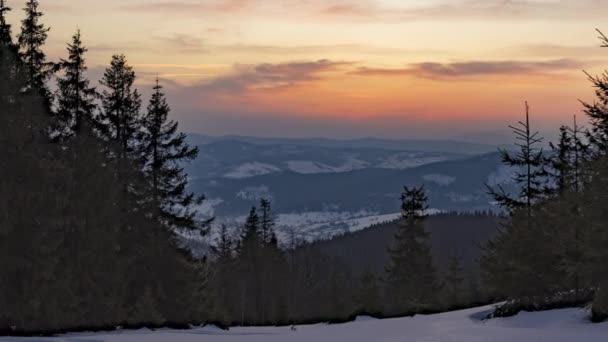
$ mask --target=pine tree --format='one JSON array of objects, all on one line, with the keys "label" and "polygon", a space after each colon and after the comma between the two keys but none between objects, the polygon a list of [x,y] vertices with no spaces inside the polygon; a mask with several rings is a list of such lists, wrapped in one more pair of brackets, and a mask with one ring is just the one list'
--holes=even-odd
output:
[{"label": "pine tree", "polygon": [[246,220],[241,238],[238,254],[237,262],[237,266],[240,276],[239,290],[240,304],[240,321],[242,326],[247,322],[254,322],[259,316],[259,299],[257,295],[260,291],[259,287],[260,279],[260,253],[262,244],[260,239],[259,230],[259,219],[256,207],[252,207]]},{"label": "pine tree", "polygon": [[222,224],[220,227],[219,234],[215,240],[215,244],[212,248],[212,251],[216,258],[223,261],[232,259],[234,256],[235,242],[232,238],[230,233],[226,225]]},{"label": "pine tree", "polygon": [[261,245],[259,229],[260,222],[257,210],[255,206],[250,209],[249,215],[247,217],[244,227],[241,239],[241,254],[245,248],[256,248]]},{"label": "pine tree", "polygon": [[[556,171],[556,183],[558,190],[570,187],[570,156],[573,143],[567,129],[562,129],[561,151],[556,152],[552,161],[545,157],[543,149],[539,146],[543,141],[538,132],[532,132],[529,117],[529,109],[526,102],[526,120],[517,127],[510,126],[514,130],[520,152],[513,156],[506,151],[502,150],[503,164],[520,169],[513,178],[521,188],[518,198],[514,198],[504,192],[499,186],[498,190],[489,188],[496,201],[509,211],[509,217],[503,224],[504,229],[484,247],[483,253],[480,263],[485,284],[496,295],[505,297],[509,300],[497,310],[504,315],[514,314],[521,310],[539,308],[549,304],[553,294],[564,290],[565,274],[556,260],[562,260],[559,249],[554,247],[561,243],[558,238],[562,224],[558,219],[563,213],[558,209],[559,217],[550,205],[554,199],[555,189],[550,186],[549,181],[551,175],[547,169],[550,164]],[[563,208],[562,203],[556,203]]]},{"label": "pine tree", "polygon": [[142,135],[140,139],[145,173],[151,182],[153,208],[158,208],[158,218],[170,228],[198,230],[203,234],[211,221],[199,222],[197,218],[197,213],[194,207],[202,203],[204,197],[199,197],[187,191],[188,178],[182,166],[184,162],[194,160],[198,153],[198,148],[189,146],[186,142],[186,135],[178,132],[178,123],[169,119],[170,108],[157,78],[147,111],[142,120]]},{"label": "pine tree", "polygon": [[[588,73],[585,73],[595,89],[596,99],[593,103],[581,102],[584,108],[584,111],[588,118],[591,128],[586,134],[590,145],[590,149],[593,159],[597,159],[608,154],[608,72],[604,72],[601,76],[593,76]],[[608,38],[601,31],[597,30],[600,39],[602,43],[602,47],[608,47]]]},{"label": "pine tree", "polygon": [[5,87],[2,93],[8,93],[14,89],[8,89],[10,84],[8,80],[16,75],[18,69],[23,67],[15,63],[15,55],[17,52],[17,48],[13,43],[11,31],[11,25],[7,23],[6,14],[11,11],[11,8],[7,6],[5,0],[0,0],[0,49],[2,49],[0,57],[0,74],[2,74],[4,82],[0,87]]},{"label": "pine tree", "polygon": [[11,8],[6,5],[6,0],[0,0],[0,45],[11,46],[13,45],[12,36],[11,25],[7,21],[6,17],[7,13],[11,11]]},{"label": "pine tree", "polygon": [[138,222],[131,222],[136,216],[130,214],[137,211],[149,212],[149,204],[145,200],[150,190],[144,185],[140,172],[142,165],[139,152],[141,148],[139,139],[141,130],[141,97],[138,91],[133,88],[136,77],[132,67],[128,65],[125,55],[114,55],[110,65],[105,71],[100,83],[105,87],[101,95],[102,111],[95,117],[96,127],[99,135],[108,145],[107,152],[109,157],[116,162],[117,166],[115,170],[116,187],[120,189],[121,194],[117,206],[120,210],[120,225],[122,230],[132,230],[133,227],[142,225]]},{"label": "pine tree", "polygon": [[116,142],[120,150],[119,159],[126,159],[130,157],[135,158],[136,147],[137,135],[140,130],[141,124],[141,116],[140,112],[141,104],[141,96],[137,89],[133,88],[136,77],[132,67],[128,65],[127,60],[125,55],[113,55],[110,66],[106,69],[100,82],[105,88],[102,93],[102,105],[103,111],[98,115],[99,129],[103,137],[107,140]]},{"label": "pine tree", "polygon": [[543,148],[538,146],[544,141],[537,131],[533,131],[530,122],[529,106],[526,101],[525,107],[526,114],[525,121],[519,121],[519,127],[509,126],[513,131],[518,141],[516,145],[520,150],[514,155],[508,151],[503,149],[500,150],[503,164],[510,167],[514,167],[519,169],[513,178],[515,182],[521,186],[521,190],[518,197],[514,198],[509,194],[499,185],[497,189],[488,186],[489,193],[499,205],[511,211],[516,209],[525,208],[529,214],[534,203],[545,196],[548,192],[548,188],[545,183],[548,175],[546,168],[546,159],[544,155]]},{"label": "pine tree", "polygon": [[276,235],[274,229],[275,224],[274,219],[272,215],[271,208],[271,204],[270,200],[266,199],[261,199],[260,202],[259,212],[260,224],[260,236],[262,243],[266,246],[277,246],[277,240]]},{"label": "pine tree", "polygon": [[426,216],[425,212],[427,208],[427,198],[423,187],[411,189],[405,186],[401,196],[401,222],[395,237],[395,241],[393,247],[389,249],[390,263],[386,270],[389,289],[395,297],[395,301],[398,306],[395,310],[404,311],[417,311],[422,310],[432,303],[437,286],[436,277],[429,244],[429,236],[425,229],[424,220]]},{"label": "pine tree", "polygon": [[55,68],[54,64],[46,61],[46,56],[42,49],[46,42],[50,28],[46,28],[40,21],[43,14],[39,9],[39,4],[38,0],[28,0],[24,9],[26,15],[22,22],[21,32],[18,36],[18,44],[21,58],[27,68],[29,82],[28,83],[27,89],[35,89],[41,93],[43,99],[48,99],[47,107],[50,109],[50,100],[51,94],[47,87],[46,82],[51,76]]},{"label": "pine tree", "polygon": [[60,65],[66,74],[63,77],[58,79],[57,110],[57,115],[59,119],[59,127],[58,132],[59,136],[65,138],[80,133],[83,120],[92,120],[96,106],[95,99],[97,94],[95,88],[89,86],[89,80],[84,76],[87,70],[84,55],[87,50],[82,44],[80,30],[77,30],[72,39],[72,43],[68,45],[68,60],[62,59]]},{"label": "pine tree", "polygon": [[569,192],[577,193],[581,191],[584,180],[584,166],[587,161],[588,147],[582,140],[583,130],[578,125],[575,115],[573,123],[573,127],[561,126],[558,144],[550,143],[553,153],[549,162],[552,173],[550,175],[554,180],[557,193],[562,194]]}]

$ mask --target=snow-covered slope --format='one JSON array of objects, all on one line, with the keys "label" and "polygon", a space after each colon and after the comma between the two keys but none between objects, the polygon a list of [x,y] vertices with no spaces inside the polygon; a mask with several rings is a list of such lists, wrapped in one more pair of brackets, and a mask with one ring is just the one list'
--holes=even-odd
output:
[{"label": "snow-covered slope", "polygon": [[256,162],[252,162],[250,163],[246,163],[239,166],[224,175],[225,178],[239,179],[252,177],[259,176],[275,172],[280,172],[281,169],[272,165]]},{"label": "snow-covered slope", "polygon": [[[484,321],[479,320],[491,307],[485,307],[442,314],[407,318],[380,320],[362,317],[351,323],[335,325],[320,324],[296,327],[295,331],[289,327],[239,328],[223,331],[214,327],[208,327],[186,331],[161,330],[153,332],[148,330],[99,334],[75,334],[60,338],[28,339],[19,339],[19,341],[100,341],[114,342],[157,341],[191,342],[197,341],[214,342],[265,342],[284,341],[288,342],[331,341],[364,342],[420,342],[424,341],[461,342],[538,342],[542,341],[561,342],[573,342],[578,341],[593,342],[608,341],[608,324],[590,324],[587,318],[588,313],[580,309],[568,309],[534,313],[522,313],[514,317]],[[0,341],[17,341],[10,338],[0,338]]]}]

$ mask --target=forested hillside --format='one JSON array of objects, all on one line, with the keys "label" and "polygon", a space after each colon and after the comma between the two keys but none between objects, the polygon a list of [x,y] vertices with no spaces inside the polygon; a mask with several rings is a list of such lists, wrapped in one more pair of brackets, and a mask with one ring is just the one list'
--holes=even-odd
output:
[{"label": "forested hillside", "polygon": [[[261,196],[246,198],[234,208],[247,217],[243,224],[213,225],[215,219],[197,211],[205,201],[206,182],[192,184],[184,166],[196,159],[199,149],[190,145],[178,122],[174,120],[161,76],[150,84],[138,84],[136,71],[124,54],[113,54],[99,80],[88,79],[86,38],[76,29],[61,60],[48,61],[44,50],[49,31],[39,0],[27,0],[18,34],[7,22],[8,1],[0,0],[0,332],[9,335],[35,335],[79,330],[153,327],[188,327],[213,323],[223,327],[348,321],[359,314],[388,317],[440,312],[484,303],[501,302],[488,317],[509,316],[520,312],[591,304],[592,321],[608,319],[608,210],[608,75],[589,76],[597,101],[583,104],[589,127],[581,127],[577,120],[561,128],[559,139],[548,149],[534,125],[534,107],[525,104],[521,121],[512,126],[517,149],[463,159],[442,161],[407,170],[360,170],[344,175],[329,173],[320,174],[322,188],[314,193],[303,174],[285,172],[277,185],[292,184],[272,198]],[[319,204],[340,202],[355,207],[364,193],[369,206],[395,207],[399,220],[326,241],[308,241],[294,228],[283,241],[278,238],[275,206],[303,206],[314,197]],[[438,190],[449,186],[455,196],[472,190],[481,204],[490,196],[499,214],[461,212],[430,216],[431,203],[446,203],[450,195]],[[193,256],[177,239],[186,235],[209,239],[210,250]],[[498,159],[510,172],[508,186],[487,179]],[[424,187],[419,180],[431,175],[435,185]],[[144,99],[138,87],[148,87],[149,98]],[[608,46],[608,39],[600,32],[603,46]]]}]

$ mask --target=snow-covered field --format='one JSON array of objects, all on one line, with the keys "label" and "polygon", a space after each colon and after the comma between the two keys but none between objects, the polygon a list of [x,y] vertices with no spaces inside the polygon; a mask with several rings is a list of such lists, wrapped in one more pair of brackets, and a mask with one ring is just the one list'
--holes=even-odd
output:
[{"label": "snow-covered field", "polygon": [[234,328],[226,332],[214,327],[208,327],[184,331],[165,330],[155,331],[143,330],[93,334],[76,334],[55,338],[0,338],[0,341],[50,341],[124,342],[147,341],[155,342],[162,341],[185,342],[195,341],[216,342],[273,342],[277,341],[296,342],[322,342],[326,341],[365,342],[511,342],[593,342],[608,341],[608,324],[593,324],[588,321],[588,313],[581,309],[567,309],[533,313],[522,313],[512,318],[496,319],[483,321],[479,320],[491,307],[486,307],[442,314],[407,318],[379,320],[368,318],[361,318],[351,323],[335,325],[320,324],[296,327],[295,331],[288,327]]}]

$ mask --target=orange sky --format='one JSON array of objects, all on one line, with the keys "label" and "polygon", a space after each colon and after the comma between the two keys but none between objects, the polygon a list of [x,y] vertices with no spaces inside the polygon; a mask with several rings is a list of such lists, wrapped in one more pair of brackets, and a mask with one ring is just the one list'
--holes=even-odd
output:
[{"label": "orange sky", "polygon": [[[522,116],[524,100],[530,101],[534,120],[540,129],[551,129],[568,120],[581,109],[578,99],[592,100],[594,94],[581,70],[599,73],[607,65],[608,49],[600,49],[595,28],[600,28],[608,15],[608,0],[300,0],[128,0],[40,0],[45,23],[52,28],[46,49],[51,60],[65,55],[65,44],[77,27],[81,28],[85,42],[90,49],[88,57],[91,78],[97,79],[113,53],[125,53],[138,72],[140,86],[145,89],[158,73],[166,86],[175,115],[181,122],[184,130],[215,134],[352,137],[373,135],[391,137],[451,137],[484,130],[499,130]],[[8,0],[14,9],[9,18],[17,32],[24,0]]]}]

